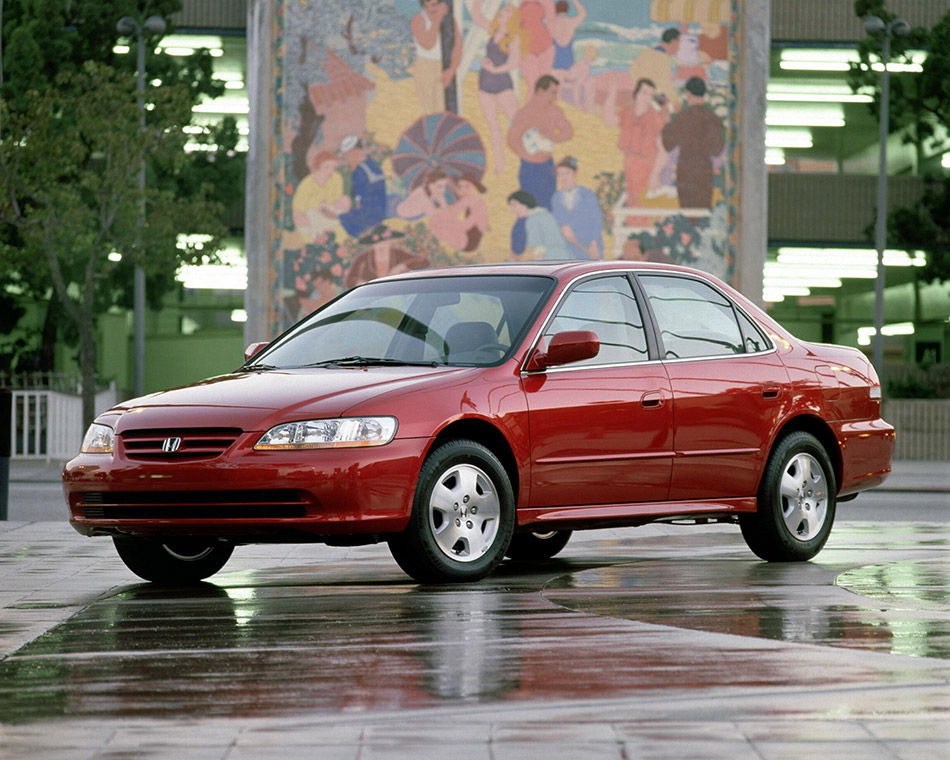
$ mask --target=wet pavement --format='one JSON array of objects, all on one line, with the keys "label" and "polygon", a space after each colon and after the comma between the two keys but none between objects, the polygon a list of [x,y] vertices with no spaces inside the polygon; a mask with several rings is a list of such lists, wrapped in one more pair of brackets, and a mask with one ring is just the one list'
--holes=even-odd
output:
[{"label": "wet pavement", "polygon": [[950,757],[950,527],[942,510],[926,523],[839,521],[825,550],[810,564],[765,564],[748,552],[736,527],[658,527],[577,533],[560,558],[534,564],[507,563],[481,583],[451,587],[418,586],[402,575],[384,547],[240,546],[224,571],[197,588],[170,590],[136,582],[105,539],[85,539],[60,522],[0,523],[0,755],[4,760],[76,758],[348,758],[518,758],[639,758],[792,760],[802,758],[935,760]]}]

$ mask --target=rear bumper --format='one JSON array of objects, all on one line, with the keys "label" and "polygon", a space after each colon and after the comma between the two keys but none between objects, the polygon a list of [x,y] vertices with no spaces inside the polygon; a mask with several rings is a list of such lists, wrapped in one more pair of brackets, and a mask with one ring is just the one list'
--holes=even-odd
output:
[{"label": "rear bumper", "polygon": [[891,470],[896,430],[882,419],[855,422],[844,423],[834,426],[842,454],[842,476],[839,485],[839,495],[843,496],[878,486],[885,481]]},{"label": "rear bumper", "polygon": [[239,443],[228,452],[211,460],[192,462],[147,462],[117,459],[107,455],[80,455],[68,463],[64,471],[64,490],[70,513],[70,524],[82,535],[215,535],[238,541],[276,540],[281,535],[333,536],[400,532],[408,521],[417,480],[428,439],[398,439],[383,447],[285,452],[254,452],[250,446]]}]

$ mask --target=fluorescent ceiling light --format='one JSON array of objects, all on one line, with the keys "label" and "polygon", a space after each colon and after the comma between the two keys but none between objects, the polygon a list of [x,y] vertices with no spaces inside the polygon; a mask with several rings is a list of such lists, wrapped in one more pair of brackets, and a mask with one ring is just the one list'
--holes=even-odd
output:
[{"label": "fluorescent ceiling light", "polygon": [[[881,333],[884,336],[911,335],[915,334],[915,325],[911,322],[903,322],[882,326]],[[860,327],[857,329],[859,345],[869,346],[876,333],[875,327],[871,326],[869,327]]]},{"label": "fluorescent ceiling light", "polygon": [[805,149],[813,147],[812,132],[807,128],[770,128],[766,130],[765,144],[767,148],[803,148]]},{"label": "fluorescent ceiling light", "polygon": [[230,318],[232,322],[241,323],[247,322],[248,317],[245,309],[235,309],[231,311]]},{"label": "fluorescent ceiling light", "polygon": [[848,85],[831,80],[827,81],[804,82],[800,81],[793,82],[773,81],[769,83],[767,93],[767,101],[782,102],[817,102],[862,103],[872,102],[873,98],[869,92],[862,92],[854,93]]},{"label": "fluorescent ceiling light", "polygon": [[766,272],[763,278],[763,286],[767,288],[779,289],[792,288],[838,288],[842,285],[841,280],[830,275],[818,274],[811,275],[806,273],[774,275]]},{"label": "fluorescent ceiling light", "polygon": [[767,147],[765,153],[765,163],[768,165],[784,165],[786,161],[784,151],[780,148]]},{"label": "fluorescent ceiling light", "polygon": [[[855,49],[802,49],[786,48],[781,51],[779,65],[782,70],[815,71],[849,71],[852,64],[860,63],[859,55]],[[894,61],[888,63],[888,72],[904,72],[919,73],[926,58],[925,51],[911,51],[909,54],[910,62]],[[878,57],[872,56],[871,68],[876,71],[883,71],[883,66]]]},{"label": "fluorescent ceiling light", "polygon": [[212,49],[222,47],[223,43],[222,37],[218,35],[180,34],[170,34],[163,36],[159,44],[159,48],[165,48],[178,47],[195,49],[204,48]]},{"label": "fluorescent ceiling light", "polygon": [[[813,267],[831,266],[850,267],[877,267],[877,251],[872,249],[786,247],[780,247],[777,251],[777,262],[781,264],[790,264]],[[884,265],[891,267],[907,267],[912,266],[921,267],[926,265],[926,257],[923,251],[917,250],[911,253],[903,250],[887,249],[884,253]]]},{"label": "fluorescent ceiling light", "polygon": [[827,127],[845,127],[845,121],[843,107],[840,103],[827,103],[825,104],[799,104],[795,105],[777,104],[771,104],[767,107],[766,116],[766,126],[804,126]]},{"label": "fluorescent ceiling light", "polygon": [[239,114],[244,115],[249,113],[249,103],[248,98],[234,97],[223,97],[219,98],[206,100],[193,108],[193,112],[198,113],[233,114]]}]

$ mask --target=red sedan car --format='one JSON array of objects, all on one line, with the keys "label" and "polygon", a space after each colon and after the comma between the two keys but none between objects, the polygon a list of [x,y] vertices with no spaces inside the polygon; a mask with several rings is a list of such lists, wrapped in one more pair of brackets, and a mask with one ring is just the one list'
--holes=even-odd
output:
[{"label": "red sedan car", "polygon": [[542,262],[432,270],[384,278],[349,290],[265,346],[253,346],[244,365],[225,376],[131,400],[99,415],[63,475],[73,528],[88,536],[110,536],[129,569],[149,581],[191,583],[219,571],[239,543],[317,541],[341,546],[387,540],[396,561],[411,577],[424,582],[473,581],[486,575],[504,558],[548,558],[561,551],[574,529],[640,525],[654,521],[737,522],[751,550],[765,561],[809,560],[823,547],[832,528],[836,502],[881,483],[889,473],[895,431],[880,418],[881,388],[869,361],[857,349],[799,342],[743,296],[708,274],[680,267],[620,262]]}]

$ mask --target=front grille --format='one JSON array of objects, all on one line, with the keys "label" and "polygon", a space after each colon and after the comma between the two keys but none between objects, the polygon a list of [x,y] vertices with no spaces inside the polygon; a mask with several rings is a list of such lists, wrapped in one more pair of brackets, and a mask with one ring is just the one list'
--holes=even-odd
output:
[{"label": "front grille", "polygon": [[271,489],[267,490],[140,492],[89,492],[83,495],[83,516],[88,519],[224,519],[291,518],[305,517],[307,513],[307,503],[305,495],[301,491]]},{"label": "front grille", "polygon": [[181,429],[150,429],[128,430],[119,434],[125,457],[134,460],[167,461],[182,461],[208,459],[218,456],[234,443],[241,434],[242,430],[235,428],[185,428]]}]

